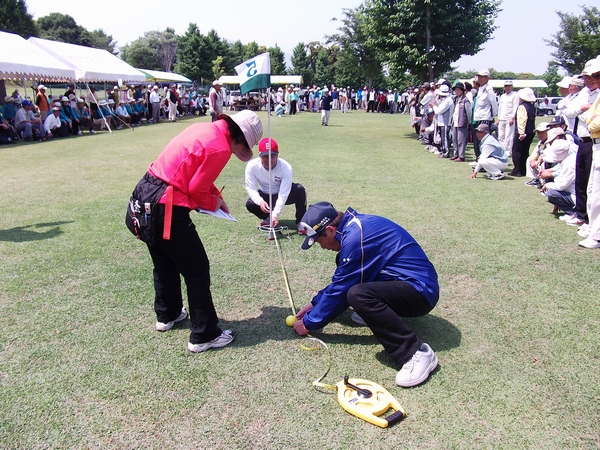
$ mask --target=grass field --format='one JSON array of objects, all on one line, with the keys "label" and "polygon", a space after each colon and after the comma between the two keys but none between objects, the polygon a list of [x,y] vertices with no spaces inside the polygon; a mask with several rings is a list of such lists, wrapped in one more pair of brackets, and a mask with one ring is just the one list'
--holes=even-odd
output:
[{"label": "grass field", "polygon": [[[244,209],[243,164],[233,157],[217,181],[238,224],[197,214],[193,217],[210,258],[214,301],[223,326],[237,332],[232,346],[196,355],[187,351],[188,320],[166,333],[155,332],[150,258],[144,245],[133,238],[124,225],[125,205],[134,186],[167,142],[193,121],[163,124],[39,144],[0,147],[0,448],[231,449],[385,449],[412,448],[599,449],[600,445],[600,298],[598,291],[600,252],[577,247],[576,229],[559,221],[538,191],[523,184],[524,179],[469,179],[470,166],[436,158],[416,142],[407,116],[333,112],[329,127],[320,127],[318,115],[307,113],[272,120],[271,135],[278,140],[282,157],[294,166],[294,180],[306,186],[310,203],[328,199],[340,210],[352,205],[358,212],[379,214],[395,220],[417,238],[440,274],[441,299],[430,315],[406,321],[436,351],[441,366],[423,386],[404,390],[393,384],[398,369],[367,329],[354,326],[348,312],[315,336],[327,343],[332,351],[332,368],[325,382],[333,384],[347,376],[375,381],[393,393],[409,414],[402,423],[383,430],[345,413],[333,394],[315,392],[310,383],[327,369],[326,353],[302,351],[299,338],[283,323],[290,310],[275,247],[254,244],[257,220]],[[301,307],[329,281],[335,267],[334,254],[317,248],[301,251],[301,237],[294,234],[282,247],[296,306]],[[293,229],[293,209],[285,208],[282,223]]]}]

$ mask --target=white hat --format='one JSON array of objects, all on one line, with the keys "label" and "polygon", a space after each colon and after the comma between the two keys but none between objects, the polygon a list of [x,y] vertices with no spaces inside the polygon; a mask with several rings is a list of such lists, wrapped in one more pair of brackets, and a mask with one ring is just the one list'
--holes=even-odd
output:
[{"label": "white hat", "polygon": [[446,80],[443,78],[441,78],[441,80],[440,78],[436,84],[437,85],[442,85]]},{"label": "white hat", "polygon": [[324,87],[323,91],[325,92],[329,92],[329,89],[326,87]]},{"label": "white hat", "polygon": [[77,103],[84,103],[84,100],[82,98],[78,98],[77,101]]},{"label": "white hat", "polygon": [[156,85],[154,85],[153,88],[153,90],[157,90],[160,88]]},{"label": "white hat", "polygon": [[62,102],[68,102],[69,100],[69,98],[65,96],[64,95],[61,99]]},{"label": "white hat", "polygon": [[[259,117],[253,111],[247,110],[236,113],[230,117],[240,128],[244,135],[249,148],[251,149],[261,140],[263,133],[263,128]],[[245,160],[241,158],[248,155],[236,155],[240,160],[247,162],[252,158],[252,150],[250,153],[249,158]]]},{"label": "white hat", "polygon": [[536,128],[535,127],[535,131],[537,131],[541,132],[546,131],[549,129],[549,122],[540,122]]},{"label": "white hat", "polygon": [[224,84],[222,82],[218,80],[214,80],[212,84],[214,86],[218,85],[221,86]]},{"label": "white hat", "polygon": [[570,85],[573,78],[574,77],[566,76],[559,82],[555,84],[561,88],[568,89]]},{"label": "white hat", "polygon": [[110,98],[107,103],[109,104],[113,104],[116,102],[111,98]]},{"label": "white hat", "polygon": [[479,71],[478,70],[477,76],[482,76],[489,77],[490,75],[490,73],[488,69],[483,69]]},{"label": "white hat", "polygon": [[[546,141],[547,144],[552,142],[552,144],[544,150],[544,161],[550,163],[563,161],[569,154],[571,144],[568,140],[564,139],[554,140],[559,136],[564,136],[563,130],[559,128],[554,128],[548,132],[548,137]],[[552,139],[550,134],[556,131],[556,133],[552,135]]]},{"label": "white hat", "polygon": [[573,77],[570,83],[570,84],[575,86],[582,87],[584,86],[584,82],[582,78],[580,77]]},{"label": "white hat", "polygon": [[151,83],[150,85],[149,83],[147,86],[148,89],[151,89],[152,87]]},{"label": "white hat", "polygon": [[130,102],[135,102],[135,98],[129,97],[127,99],[128,104]]},{"label": "white hat", "polygon": [[549,143],[553,141],[555,139],[560,136],[564,136],[565,134],[564,130],[560,127],[556,127],[548,130],[548,136],[546,142]]},{"label": "white hat", "polygon": [[113,89],[114,90],[119,90],[118,86],[114,86]]},{"label": "white hat", "polygon": [[108,104],[107,103],[106,100],[102,99],[104,100],[100,100],[99,103],[100,106],[104,106]]},{"label": "white hat", "polygon": [[51,109],[54,111],[60,111],[61,109],[62,108],[56,106]]},{"label": "white hat", "polygon": [[437,95],[445,97],[449,95],[450,95],[450,89],[447,85],[443,84],[444,85],[441,85],[439,89],[436,91]]},{"label": "white hat", "polygon": [[504,86],[513,86],[513,81],[511,80],[507,80],[504,82]]},{"label": "white hat", "polygon": [[519,89],[518,94],[521,99],[526,102],[535,102],[536,98],[534,93],[532,89],[530,88],[524,88],[520,90]]},{"label": "white hat", "polygon": [[591,76],[593,73],[600,72],[600,59],[596,58],[595,59],[589,60],[586,64],[581,74],[582,75],[587,76]]},{"label": "white hat", "polygon": [[39,84],[41,85],[38,85],[38,90],[42,89],[46,89],[46,88],[43,84]]},{"label": "white hat", "polygon": [[144,98],[140,97],[137,101],[138,102],[144,102]]}]

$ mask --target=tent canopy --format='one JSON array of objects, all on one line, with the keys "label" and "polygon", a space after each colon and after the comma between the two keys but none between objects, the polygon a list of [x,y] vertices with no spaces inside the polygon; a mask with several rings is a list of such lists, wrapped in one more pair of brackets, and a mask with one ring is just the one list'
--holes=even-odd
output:
[{"label": "tent canopy", "polygon": [[0,79],[16,79],[20,80],[24,78],[31,80],[46,81],[54,81],[56,82],[74,80],[75,76],[74,70],[59,60],[43,51],[39,48],[18,35],[4,32],[0,32]]},{"label": "tent canopy", "polygon": [[100,82],[121,80],[125,83],[142,83],[146,81],[146,76],[116,56],[105,50],[92,48],[71,44],[31,37],[27,40],[34,44],[44,51],[58,59],[75,71],[75,80],[86,82]]},{"label": "tent canopy", "polygon": [[[303,84],[303,77],[300,75],[271,75],[271,84]],[[236,76],[232,76],[223,75],[218,80],[224,84],[240,84],[240,77]]]},{"label": "tent canopy", "polygon": [[159,71],[144,69],[137,69],[141,72],[146,76],[146,81],[161,82],[170,82],[191,83],[191,80],[184,76],[178,74],[167,72]]},{"label": "tent canopy", "polygon": [[[528,79],[521,80],[517,79],[512,80],[514,89],[519,89],[528,87],[533,89],[534,88],[547,88],[548,86],[544,80]],[[503,88],[506,80],[502,79],[503,80],[489,80],[488,83],[493,89]],[[462,82],[467,82],[472,83],[472,79],[463,79]]]}]

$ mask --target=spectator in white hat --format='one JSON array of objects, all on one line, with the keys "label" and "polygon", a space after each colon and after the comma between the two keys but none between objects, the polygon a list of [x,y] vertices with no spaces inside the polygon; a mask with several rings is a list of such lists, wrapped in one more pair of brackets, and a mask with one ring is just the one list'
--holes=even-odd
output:
[{"label": "spectator in white hat", "polygon": [[526,176],[527,171],[527,159],[529,155],[529,149],[534,137],[536,110],[534,104],[536,98],[531,88],[525,88],[518,91],[518,93],[521,103],[517,110],[516,118],[515,135],[512,152],[512,157],[514,168],[508,175],[518,177]]},{"label": "spectator in white hat", "polygon": [[222,89],[222,85],[223,83],[218,80],[214,80],[211,88],[209,92],[209,111],[213,122],[217,120],[218,116],[223,113],[223,101],[224,101]]},{"label": "spectator in white hat", "polygon": [[508,157],[511,157],[514,137],[515,117],[520,101],[518,94],[513,89],[513,83],[510,79],[504,82],[504,94],[501,95],[499,100],[497,124],[498,128],[498,140],[504,147]]},{"label": "spectator in white hat", "polygon": [[563,98],[557,105],[556,114],[563,117],[567,126],[567,130],[574,133],[575,122],[575,118],[566,117],[565,111],[571,102],[579,93],[583,89],[584,85],[583,79],[579,77],[564,77],[557,85]]},{"label": "spectator in white hat", "polygon": [[573,132],[579,137],[580,141],[577,154],[576,173],[576,183],[575,187],[576,195],[575,218],[567,221],[567,224],[574,226],[581,226],[588,223],[587,206],[587,189],[592,165],[593,143],[587,124],[587,120],[590,116],[588,111],[594,103],[599,94],[598,85],[600,79],[595,79],[592,76],[600,66],[600,60],[595,59],[587,62],[582,72],[583,79],[585,86],[563,111],[564,115],[569,118],[575,119],[575,123]]},{"label": "spectator in white hat", "polygon": [[437,105],[432,102],[428,105],[433,108],[436,117],[441,140],[441,149],[439,157],[444,158],[449,158],[450,145],[449,140],[450,124],[454,107],[454,103],[451,95],[450,88],[443,83],[435,93],[441,98]]},{"label": "spectator in white hat", "polygon": [[[482,69],[477,74],[477,82],[479,86],[476,97],[474,100],[474,105],[472,121],[475,129],[480,124],[485,124],[490,125],[494,122],[494,118],[497,114],[498,106],[495,94],[492,87],[488,83],[490,77],[490,73],[488,69]],[[480,151],[479,146],[479,142],[477,138],[477,133],[474,133],[473,140],[475,154],[476,158],[479,158]]]}]

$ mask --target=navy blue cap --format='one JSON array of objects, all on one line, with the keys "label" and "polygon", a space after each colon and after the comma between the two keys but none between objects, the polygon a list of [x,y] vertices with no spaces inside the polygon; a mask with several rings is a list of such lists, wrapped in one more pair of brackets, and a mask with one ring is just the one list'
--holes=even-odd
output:
[{"label": "navy blue cap", "polygon": [[320,233],[324,231],[327,226],[337,217],[338,212],[331,203],[323,201],[309,206],[301,221],[300,225],[305,229],[307,236],[302,246],[304,250],[309,249],[316,241]]}]

